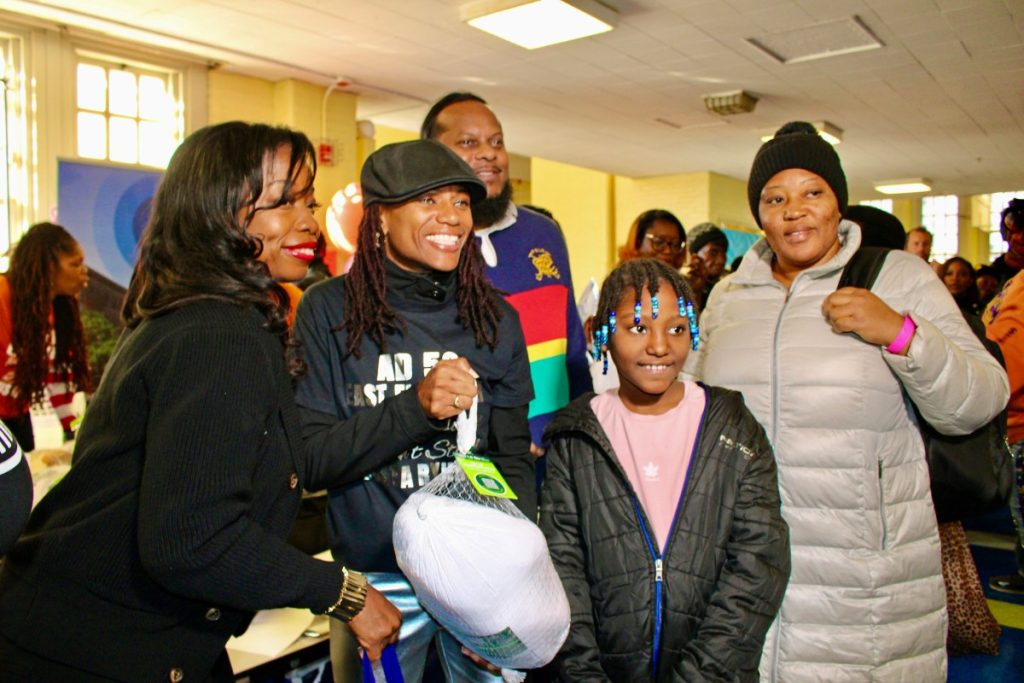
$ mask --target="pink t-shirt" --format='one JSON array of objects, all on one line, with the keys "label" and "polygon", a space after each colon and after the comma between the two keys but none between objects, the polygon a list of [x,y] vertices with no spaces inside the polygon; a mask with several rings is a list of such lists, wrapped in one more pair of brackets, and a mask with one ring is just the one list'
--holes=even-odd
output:
[{"label": "pink t-shirt", "polygon": [[608,436],[617,458],[631,483],[652,526],[659,550],[665,548],[685,481],[706,400],[704,391],[696,383],[686,381],[683,398],[676,407],[661,415],[633,414],[621,401],[616,390],[610,390],[595,397],[590,403],[599,422]]}]

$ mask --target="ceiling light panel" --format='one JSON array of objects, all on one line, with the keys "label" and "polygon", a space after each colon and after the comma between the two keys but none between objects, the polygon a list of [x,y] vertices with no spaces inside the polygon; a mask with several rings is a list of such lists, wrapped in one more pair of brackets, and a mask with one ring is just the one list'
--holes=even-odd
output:
[{"label": "ceiling light panel", "polygon": [[781,64],[791,64],[880,48],[884,45],[857,16],[852,16],[844,19],[817,24],[746,39],[747,42]]},{"label": "ceiling light panel", "polygon": [[906,179],[901,179],[882,181],[878,181],[874,183],[875,190],[884,194],[894,195],[895,194],[910,194],[927,192],[931,190],[931,185],[929,180],[924,178],[908,178]]},{"label": "ceiling light panel", "polygon": [[463,21],[476,28],[530,50],[603,33],[613,29],[617,20],[617,14],[605,5],[591,0],[563,0],[505,1],[485,0],[464,6],[459,10]]}]

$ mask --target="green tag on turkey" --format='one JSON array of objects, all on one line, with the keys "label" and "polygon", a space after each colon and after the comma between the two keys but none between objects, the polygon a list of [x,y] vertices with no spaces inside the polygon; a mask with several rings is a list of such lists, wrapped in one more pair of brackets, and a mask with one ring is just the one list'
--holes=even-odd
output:
[{"label": "green tag on turkey", "polygon": [[484,496],[505,498],[515,500],[517,496],[490,459],[474,455],[457,455],[456,460],[465,473],[477,492]]}]

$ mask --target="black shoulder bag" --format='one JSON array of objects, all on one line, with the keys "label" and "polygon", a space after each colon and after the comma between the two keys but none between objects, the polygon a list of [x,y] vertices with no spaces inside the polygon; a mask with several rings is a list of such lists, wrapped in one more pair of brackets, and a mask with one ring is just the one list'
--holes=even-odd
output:
[{"label": "black shoulder bag", "polygon": [[[1012,491],[1014,475],[1013,464],[1006,437],[1007,412],[1005,408],[992,420],[969,435],[953,436],[940,434],[925,420],[915,405],[914,407],[925,446],[931,481],[931,491],[939,523],[943,523],[992,512],[1006,506]],[[877,247],[861,247],[854,255],[844,269],[838,287],[850,286],[871,289],[884,263],[888,250]],[[982,327],[971,325],[972,330],[990,353],[1002,363],[1002,355],[998,345],[986,338]]]}]

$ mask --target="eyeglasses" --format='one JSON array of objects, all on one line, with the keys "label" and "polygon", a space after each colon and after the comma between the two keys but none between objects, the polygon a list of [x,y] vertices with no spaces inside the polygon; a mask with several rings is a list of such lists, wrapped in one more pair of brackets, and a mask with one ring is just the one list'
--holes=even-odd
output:
[{"label": "eyeglasses", "polygon": [[654,251],[668,251],[674,254],[681,252],[684,246],[683,242],[676,240],[667,240],[661,237],[648,233],[643,238],[650,240],[651,246]]}]

